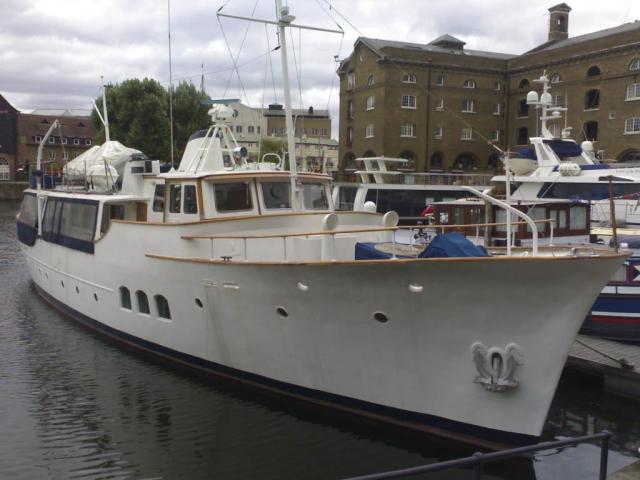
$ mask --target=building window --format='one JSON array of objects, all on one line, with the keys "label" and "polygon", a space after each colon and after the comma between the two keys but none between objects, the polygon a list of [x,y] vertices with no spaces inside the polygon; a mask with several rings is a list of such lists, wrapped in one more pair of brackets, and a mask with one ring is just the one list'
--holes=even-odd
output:
[{"label": "building window", "polygon": [[406,73],[408,74],[403,75],[402,80],[403,83],[416,83],[416,76],[410,73]]},{"label": "building window", "polygon": [[137,291],[136,292],[136,298],[138,310],[141,313],[146,314],[150,314],[150,310],[148,300],[148,298],[145,292],[139,290]]},{"label": "building window", "polygon": [[62,137],[61,139],[61,143],[64,145],[68,143],[68,141],[66,137]]},{"label": "building window", "polygon": [[627,88],[626,96],[626,100],[636,100],[640,99],[640,83],[636,83],[629,85]]},{"label": "building window", "polygon": [[347,74],[347,90],[353,90],[355,87],[355,73],[351,73]]},{"label": "building window", "polygon": [[37,135],[34,137],[34,141],[38,143],[42,141],[42,136]]},{"label": "building window", "polygon": [[167,300],[164,296],[160,295],[155,295],[154,298],[155,300],[158,317],[166,319],[171,319],[171,315],[169,305]]},{"label": "building window", "polygon": [[465,88],[474,89],[476,88],[476,84],[475,80],[471,79],[468,79],[464,81],[463,86]]},{"label": "building window", "polygon": [[527,145],[529,140],[528,131],[527,127],[522,127],[517,129],[516,135],[517,139],[517,145]]},{"label": "building window", "polygon": [[592,66],[587,70],[587,74],[586,75],[588,78],[600,76],[601,74],[600,68],[597,66]]},{"label": "building window", "polygon": [[235,129],[236,133],[242,133],[242,125],[236,125]]},{"label": "building window", "polygon": [[75,144],[73,145],[79,145],[80,143],[80,142],[79,138],[75,138],[73,143]]},{"label": "building window", "polygon": [[475,100],[470,100],[468,99],[463,101],[462,110],[463,113],[475,113]]},{"label": "building window", "polygon": [[321,136],[325,137],[328,136],[328,129],[324,128],[322,128],[321,131]]},{"label": "building window", "polygon": [[375,80],[373,75],[369,75],[368,79],[367,80],[367,86],[374,86],[375,84]]},{"label": "building window", "polygon": [[48,140],[50,144],[56,143],[55,141],[55,137],[52,136],[48,138],[50,139]]},{"label": "building window", "polygon": [[633,118],[626,119],[625,122],[625,134],[636,134],[640,133],[640,117],[631,117]]},{"label": "building window", "polygon": [[121,286],[119,290],[120,292],[121,307],[124,309],[131,310],[132,308],[130,291],[127,287]]},{"label": "building window", "polygon": [[318,128],[312,128],[312,136],[318,136]]},{"label": "building window", "polygon": [[629,65],[629,70],[632,71],[640,70],[640,58],[636,58],[631,61]]},{"label": "building window", "polygon": [[497,91],[501,91],[502,89],[502,83],[500,81],[496,81],[494,84],[494,90]]},{"label": "building window", "polygon": [[431,156],[430,161],[430,167],[431,169],[435,169],[437,170],[442,169],[443,165],[443,156],[440,152],[436,152]]},{"label": "building window", "polygon": [[63,160],[68,160],[69,156],[67,151],[64,151],[63,154]]},{"label": "building window", "polygon": [[347,144],[351,144],[353,140],[353,129],[352,127],[348,127],[346,131],[346,137]]},{"label": "building window", "polygon": [[254,126],[248,126],[248,133],[254,133],[254,130],[255,132]]},{"label": "building window", "polygon": [[367,124],[365,130],[365,138],[373,138],[374,136],[374,124]]},{"label": "building window", "polygon": [[552,97],[552,105],[555,107],[563,107],[565,106],[565,102],[564,97],[563,95],[556,95]]},{"label": "building window", "polygon": [[550,81],[553,84],[559,83],[561,81],[561,77],[559,73],[555,73],[551,76]]},{"label": "building window", "polygon": [[374,110],[375,106],[375,97],[373,96],[368,96],[366,99],[366,111]]},{"label": "building window", "polygon": [[416,109],[417,101],[416,97],[412,95],[402,95],[401,104],[402,108],[409,109]]},{"label": "building window", "polygon": [[434,128],[434,138],[438,139],[442,139],[443,135],[443,128],[439,126]]},{"label": "building window", "polygon": [[403,137],[414,137],[415,125],[411,123],[405,123],[407,124],[402,124],[400,128],[400,136]]},{"label": "building window", "polygon": [[598,89],[593,89],[586,92],[585,97],[585,110],[591,110],[599,108],[600,92]]},{"label": "building window", "polygon": [[436,86],[444,86],[445,84],[445,78],[444,74],[439,74],[437,77],[436,82]]},{"label": "building window", "polygon": [[439,111],[440,111],[444,110],[444,99],[442,98],[440,98],[436,100],[435,105],[435,109]]},{"label": "building window", "polygon": [[526,99],[522,99],[518,103],[517,117],[528,117],[529,111],[529,106],[526,101]]},{"label": "building window", "polygon": [[261,127],[259,126],[257,126],[257,134],[260,134],[261,132]]},{"label": "building window", "polygon": [[460,139],[466,141],[472,140],[473,138],[473,132],[472,128],[466,127],[468,128],[462,128],[461,130],[461,134]]},{"label": "building window", "polygon": [[353,100],[348,100],[347,107],[347,118],[349,119],[353,119],[354,117],[354,104]]},{"label": "building window", "polygon": [[598,134],[598,121],[588,121],[590,122],[585,122],[583,131],[584,133],[584,139],[590,141],[596,141]]},{"label": "building window", "polygon": [[519,84],[519,89],[525,89],[529,88],[530,84],[528,80],[526,79],[522,79]]},{"label": "building window", "polygon": [[493,132],[492,130],[491,140],[494,142],[498,142],[499,140],[500,135],[498,134],[500,133],[499,130],[494,130]]},{"label": "building window", "polygon": [[92,142],[91,139],[86,139],[85,141],[85,145],[91,145]]},{"label": "building window", "polygon": [[56,154],[55,151],[50,151],[49,154],[49,159],[54,160],[56,158]]},{"label": "building window", "polygon": [[501,104],[499,103],[495,104],[494,103],[493,114],[494,115],[500,115],[501,113]]}]

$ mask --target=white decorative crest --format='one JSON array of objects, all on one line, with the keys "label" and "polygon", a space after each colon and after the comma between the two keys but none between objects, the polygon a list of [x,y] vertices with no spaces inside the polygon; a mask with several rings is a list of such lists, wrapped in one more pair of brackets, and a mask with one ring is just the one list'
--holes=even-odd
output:
[{"label": "white decorative crest", "polygon": [[522,364],[522,350],[520,346],[514,343],[508,343],[504,349],[497,347],[492,347],[488,349],[480,342],[474,342],[471,347],[471,351],[473,359],[479,374],[473,381],[480,384],[486,389],[490,391],[503,392],[503,391],[513,389],[519,386],[519,381],[515,377],[515,373],[518,366]]}]

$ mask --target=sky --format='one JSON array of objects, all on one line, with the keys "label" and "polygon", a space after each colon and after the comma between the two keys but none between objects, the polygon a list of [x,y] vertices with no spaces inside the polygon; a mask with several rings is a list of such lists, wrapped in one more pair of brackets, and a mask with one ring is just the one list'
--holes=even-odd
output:
[{"label": "sky", "polygon": [[[164,0],[0,0],[0,92],[18,109],[74,108],[91,109],[91,99],[98,97],[102,83],[117,83],[129,78],[151,77],[169,86],[168,2]],[[520,54],[546,41],[548,28],[548,8],[558,2],[507,0],[458,0],[454,2],[427,0],[306,0],[285,2],[297,18],[295,23],[336,29],[339,23],[345,35],[293,30],[288,38],[293,107],[330,109],[336,136],[339,91],[335,59],[349,56],[357,36],[426,43],[446,32],[466,42],[466,48]],[[226,18],[218,20],[215,12],[222,6],[222,13],[265,19],[275,19],[275,2],[268,0],[172,0],[170,5],[172,76],[174,82],[190,81],[199,86],[203,72],[206,92],[213,98],[238,98],[255,108],[277,101],[282,103],[280,50],[272,51],[278,44],[275,27]],[[574,0],[566,2],[572,7],[569,23],[569,36],[576,36],[640,19],[640,0]],[[239,69],[234,69],[232,55]]]}]

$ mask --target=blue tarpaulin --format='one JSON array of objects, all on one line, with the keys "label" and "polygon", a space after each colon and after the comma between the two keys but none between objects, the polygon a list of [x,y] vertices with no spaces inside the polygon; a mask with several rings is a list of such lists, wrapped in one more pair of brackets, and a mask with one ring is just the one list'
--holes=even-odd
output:
[{"label": "blue tarpaulin", "polygon": [[477,246],[470,241],[461,233],[454,232],[452,233],[442,234],[435,236],[428,246],[418,257],[423,258],[464,257],[485,257],[489,256],[484,247]]},{"label": "blue tarpaulin", "polygon": [[582,147],[573,141],[553,140],[544,140],[544,143],[550,146],[553,151],[561,158],[572,157],[577,157],[581,155],[582,151]]}]

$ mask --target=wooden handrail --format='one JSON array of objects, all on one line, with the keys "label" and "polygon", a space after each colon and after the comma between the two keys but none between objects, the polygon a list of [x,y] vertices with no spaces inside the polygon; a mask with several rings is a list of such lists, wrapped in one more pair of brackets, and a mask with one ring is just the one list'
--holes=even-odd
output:
[{"label": "wooden handrail", "polygon": [[360,229],[325,230],[319,231],[314,231],[274,234],[250,235],[185,235],[181,236],[182,239],[189,240],[205,239],[209,240],[218,239],[251,239],[274,238],[283,238],[303,236],[309,236],[328,235],[350,233],[385,232],[392,231],[396,231],[398,227],[374,227],[376,228]]}]

